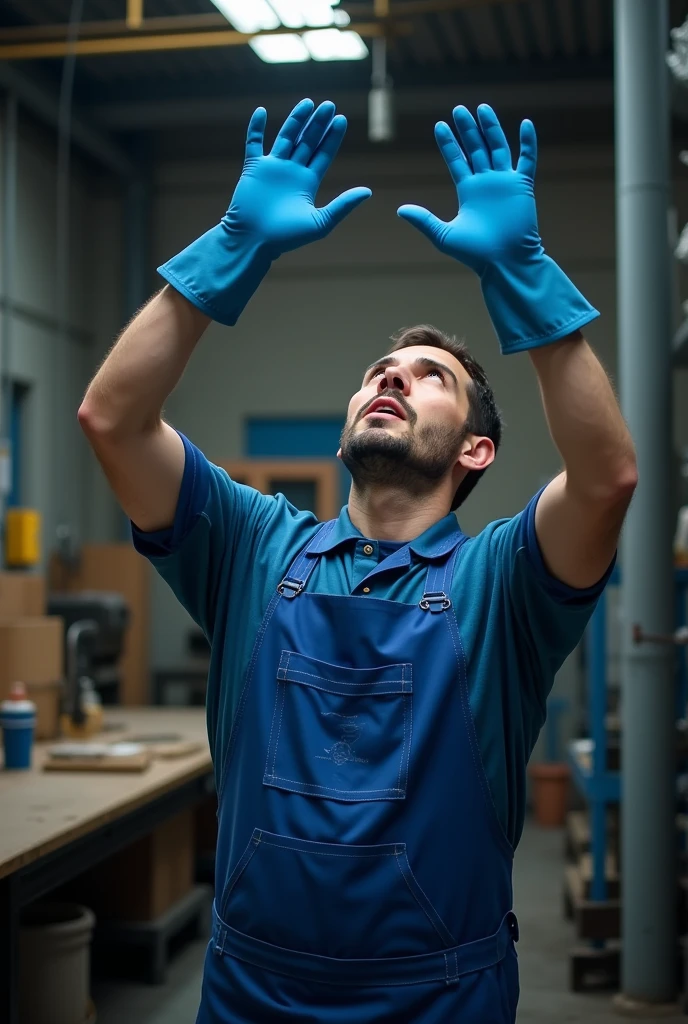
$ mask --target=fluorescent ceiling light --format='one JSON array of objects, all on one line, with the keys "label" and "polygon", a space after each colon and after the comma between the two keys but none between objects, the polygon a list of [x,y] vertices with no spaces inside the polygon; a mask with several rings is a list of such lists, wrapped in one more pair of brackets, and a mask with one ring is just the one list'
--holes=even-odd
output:
[{"label": "fluorescent ceiling light", "polygon": [[279,63],[302,62],[310,59],[310,54],[299,34],[285,33],[286,34],[257,36],[249,41],[249,45],[262,60],[269,63]]},{"label": "fluorescent ceiling light", "polygon": [[211,0],[217,8],[233,25],[240,32],[249,33],[278,28],[280,24],[278,16],[265,0]]},{"label": "fluorescent ceiling light", "polygon": [[339,60],[357,60],[365,58],[368,54],[368,50],[362,38],[355,31],[341,31],[335,28],[304,32],[302,38],[313,59],[322,61]]},{"label": "fluorescent ceiling light", "polygon": [[332,26],[335,22],[335,15],[330,0],[270,0],[271,5],[285,27],[291,28],[316,27]]},{"label": "fluorescent ceiling light", "polygon": [[335,14],[330,3],[326,0],[300,0],[300,5],[304,13],[306,26],[315,28],[328,26],[333,24],[335,20]]}]

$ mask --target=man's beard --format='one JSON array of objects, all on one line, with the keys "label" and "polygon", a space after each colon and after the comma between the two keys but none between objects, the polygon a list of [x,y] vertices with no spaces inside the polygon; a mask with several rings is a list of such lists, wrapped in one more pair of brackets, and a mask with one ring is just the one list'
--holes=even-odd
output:
[{"label": "man's beard", "polygon": [[375,419],[371,416],[371,426],[355,433],[356,421],[345,426],[340,441],[342,461],[350,472],[356,487],[365,492],[370,486],[385,486],[406,492],[415,497],[423,496],[433,491],[438,483],[451,469],[455,463],[467,431],[465,424],[461,427],[450,427],[432,423],[424,425],[415,432],[411,429],[400,437],[374,426]]}]

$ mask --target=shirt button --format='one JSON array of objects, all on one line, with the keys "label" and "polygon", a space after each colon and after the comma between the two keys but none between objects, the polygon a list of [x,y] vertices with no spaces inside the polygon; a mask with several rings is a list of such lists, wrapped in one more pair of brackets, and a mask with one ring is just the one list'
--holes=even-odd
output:
[{"label": "shirt button", "polygon": [[363,551],[366,556],[368,556],[372,555],[374,550],[373,546],[369,544],[365,544],[363,548]]},{"label": "shirt button", "polygon": [[370,593],[370,587],[364,587],[363,590],[364,593]]}]

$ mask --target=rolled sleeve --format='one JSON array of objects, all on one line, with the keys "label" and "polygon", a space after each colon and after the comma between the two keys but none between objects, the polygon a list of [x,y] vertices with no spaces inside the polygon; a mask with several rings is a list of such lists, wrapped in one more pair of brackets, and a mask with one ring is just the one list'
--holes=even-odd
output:
[{"label": "rolled sleeve", "polygon": [[493,538],[493,547],[500,590],[505,610],[505,623],[520,684],[521,695],[532,730],[539,729],[545,717],[547,698],[552,688],[556,674],[582,638],[589,620],[613,570],[614,561],[599,581],[592,587],[579,589],[562,582],[550,572],[544,561],[535,530],[535,512],[541,490],[518,515],[497,525]]},{"label": "rolled sleeve", "polygon": [[535,525],[536,510],[539,499],[545,488],[543,487],[532,499],[517,519],[521,519],[518,526],[523,546],[526,552],[527,560],[537,581],[552,600],[559,604],[594,605],[608,583],[616,562],[616,555],[599,581],[589,588],[575,588],[560,580],[551,573],[545,564],[537,536]]},{"label": "rolled sleeve", "polygon": [[137,551],[146,558],[153,559],[167,556],[179,549],[201,515],[207,503],[210,489],[211,468],[208,462],[200,451],[182,433],[178,432],[184,446],[185,454],[185,466],[173,525],[163,530],[147,532],[140,530],[132,521],[131,526],[133,544]]}]

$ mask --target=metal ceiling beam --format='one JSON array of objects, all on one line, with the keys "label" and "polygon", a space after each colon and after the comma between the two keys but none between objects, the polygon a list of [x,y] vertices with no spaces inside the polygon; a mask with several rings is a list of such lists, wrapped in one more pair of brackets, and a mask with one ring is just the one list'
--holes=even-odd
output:
[{"label": "metal ceiling beam", "polygon": [[128,28],[132,30],[140,29],[143,22],[143,0],[127,0],[126,23]]},{"label": "metal ceiling beam", "polygon": [[[59,119],[59,103],[56,93],[50,93],[46,89],[15,69],[0,63],[0,88],[12,93],[16,96],[19,103],[41,120],[53,127],[57,127]],[[124,177],[131,177],[134,172],[133,164],[123,149],[105,134],[94,128],[79,115],[75,114],[71,120],[71,137],[74,144],[110,170]]]},{"label": "metal ceiling beam", "polygon": [[[399,116],[433,114],[453,108],[460,92],[461,101],[471,107],[482,101],[491,102],[501,111],[534,112],[551,109],[611,109],[613,102],[613,83],[608,79],[587,80],[548,82],[545,89],[541,83],[467,84],[435,88],[414,89],[399,87],[395,90],[395,106]],[[108,102],[87,108],[91,118],[113,131],[134,131],[189,126],[245,123],[256,105],[254,96],[233,99],[210,97],[203,98],[117,102]],[[363,90],[332,90],[332,98],[350,119],[368,117],[368,92]],[[261,102],[269,109],[280,109],[301,97],[282,94],[261,96]]]},{"label": "metal ceiling beam", "polygon": [[[498,4],[521,3],[523,0],[389,0],[389,14],[390,18],[403,17],[463,9],[494,6]],[[343,9],[353,17],[366,17],[374,12],[374,7],[378,0],[371,0],[367,3],[355,2],[350,3],[344,0]]]},{"label": "metal ceiling beam", "polygon": [[[83,57],[116,54],[202,49],[245,45],[255,36],[293,34],[293,30],[282,29],[273,31],[250,34],[240,33],[233,30],[222,30],[187,33],[172,33],[152,35],[132,34],[102,38],[79,39],[73,42],[62,40],[41,41],[0,45],[0,60],[27,60],[65,57],[70,54]],[[350,27],[364,37],[376,37],[386,34],[385,26],[381,23],[351,23]],[[411,24],[395,23],[394,34],[409,34],[413,30]]]},{"label": "metal ceiling beam", "polygon": [[[143,17],[143,0],[128,0],[126,19],[108,19],[81,22],[79,29],[79,38],[104,37],[123,35],[130,31],[141,35],[174,32],[196,32],[227,28],[229,21],[220,13],[180,15],[161,17]],[[355,18],[384,17],[394,19],[455,10],[519,2],[519,0],[372,0],[368,3],[349,3],[345,1],[341,8]],[[24,43],[41,41],[64,40],[68,25],[64,23],[0,27],[0,43]]]},{"label": "metal ceiling beam", "polygon": [[[161,33],[177,31],[200,31],[228,27],[227,19],[219,13],[144,18],[135,29],[128,19],[105,19],[81,22],[79,29],[79,38],[100,37],[125,34],[129,30],[138,33]],[[66,37],[67,23],[55,23],[5,27],[0,27],[0,42],[25,42],[46,40],[62,40]]]}]

